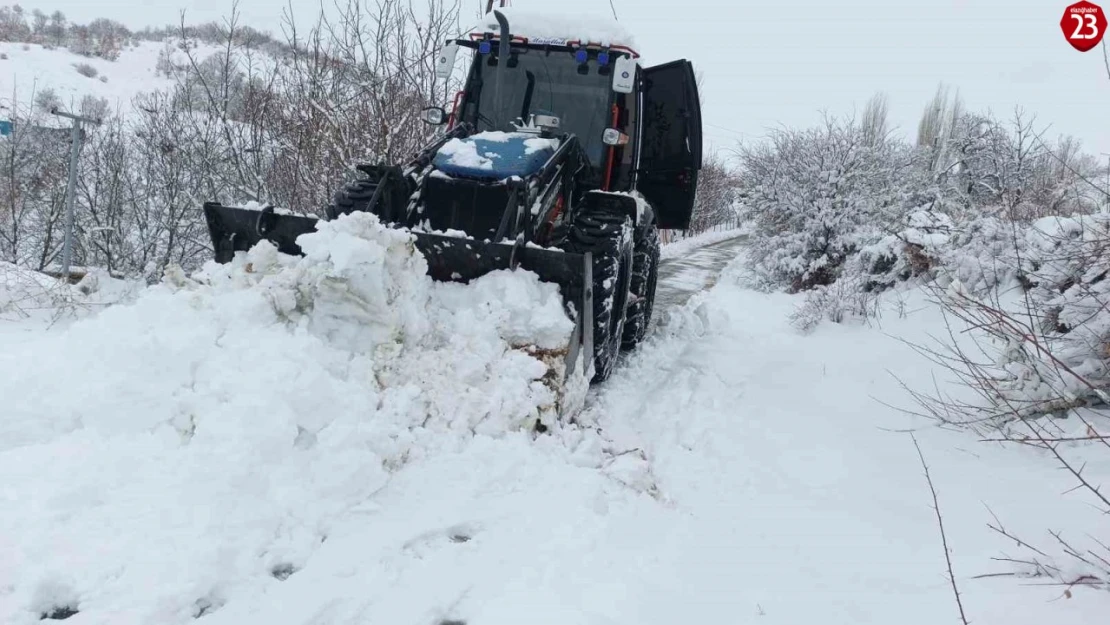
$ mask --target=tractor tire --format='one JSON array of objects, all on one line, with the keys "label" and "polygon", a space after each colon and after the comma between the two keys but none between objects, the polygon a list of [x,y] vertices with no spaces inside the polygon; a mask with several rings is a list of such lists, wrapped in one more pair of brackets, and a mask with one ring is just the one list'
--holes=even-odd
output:
[{"label": "tractor tire", "polygon": [[334,194],[332,204],[328,209],[329,217],[333,219],[340,215],[355,212],[365,212],[369,208],[369,204],[377,188],[377,182],[369,179],[361,179],[348,184]]},{"label": "tractor tire", "polygon": [[630,287],[632,301],[628,306],[623,334],[622,349],[630,350],[643,341],[651,322],[656,291],[660,250],[659,234],[655,223],[648,225],[635,246]]},{"label": "tractor tire", "polygon": [[593,256],[594,352],[594,370],[593,383],[599,383],[609,378],[619,355],[624,329],[629,290],[632,278],[633,246],[632,222],[628,216],[600,209],[586,209],[575,220],[570,229],[568,240],[569,251],[580,253],[590,252]]}]

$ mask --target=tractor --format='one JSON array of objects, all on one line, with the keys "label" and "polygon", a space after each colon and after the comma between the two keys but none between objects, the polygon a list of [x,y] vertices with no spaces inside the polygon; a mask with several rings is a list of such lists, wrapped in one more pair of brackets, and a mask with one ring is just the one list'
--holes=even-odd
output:
[{"label": "tractor", "polygon": [[[643,341],[653,315],[661,229],[686,229],[690,223],[702,157],[700,101],[693,66],[685,59],[645,68],[637,51],[619,39],[568,34],[564,38],[530,35],[527,27],[515,33],[505,10],[494,10],[469,36],[448,40],[435,59],[439,77],[450,77],[461,49],[472,53],[464,84],[449,107],[424,108],[422,121],[442,128],[434,140],[405,164],[358,165],[362,177],[338,190],[324,212],[327,220],[357,211],[371,211],[387,226],[408,230],[428,263],[428,274],[433,280],[466,282],[495,270],[520,268],[559,285],[568,315],[576,322],[572,340],[563,353],[566,376],[576,372],[594,384],[609,378],[619,354]],[[297,237],[315,229],[318,217],[208,203],[203,208],[217,262],[226,262],[265,238],[286,254],[298,254]]]}]

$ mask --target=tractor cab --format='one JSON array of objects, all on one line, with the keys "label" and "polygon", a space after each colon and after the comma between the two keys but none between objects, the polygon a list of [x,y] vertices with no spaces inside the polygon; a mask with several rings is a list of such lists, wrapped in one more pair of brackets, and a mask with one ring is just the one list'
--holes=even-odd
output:
[{"label": "tractor cab", "polygon": [[530,36],[532,24],[515,24],[497,10],[470,37],[449,41],[437,56],[437,73],[446,80],[453,71],[460,48],[473,55],[461,91],[456,95],[450,113],[439,107],[426,108],[426,122],[449,125],[467,124],[474,132],[438,156],[435,167],[446,174],[466,178],[502,179],[532,174],[546,162],[561,142],[573,138],[582,157],[579,181],[585,188],[619,192],[640,191],[654,207],[660,227],[681,229],[688,226],[702,154],[700,104],[692,65],[684,60],[644,69],[638,51],[617,37],[570,37]]}]

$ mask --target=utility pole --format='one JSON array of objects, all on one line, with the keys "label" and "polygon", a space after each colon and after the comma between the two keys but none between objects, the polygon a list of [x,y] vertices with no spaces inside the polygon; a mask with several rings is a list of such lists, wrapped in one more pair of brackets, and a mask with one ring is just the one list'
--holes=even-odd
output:
[{"label": "utility pole", "polygon": [[54,107],[50,112],[56,116],[72,120],[71,143],[71,149],[66,197],[66,219],[63,255],[62,277],[68,283],[70,279],[72,254],[72,244],[74,225],[74,218],[75,190],[77,177],[78,161],[83,135],[81,123],[97,125],[101,124],[101,120],[63,112]]}]

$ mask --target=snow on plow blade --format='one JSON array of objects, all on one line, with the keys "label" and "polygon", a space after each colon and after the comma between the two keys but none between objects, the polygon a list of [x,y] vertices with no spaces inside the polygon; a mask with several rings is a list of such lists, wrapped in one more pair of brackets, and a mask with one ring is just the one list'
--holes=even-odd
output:
[{"label": "snow on plow blade", "polygon": [[[563,417],[579,409],[590,377],[593,351],[592,257],[588,255],[525,246],[515,249],[510,243],[490,243],[473,239],[409,231],[415,238],[414,245],[425,257],[428,267],[427,273],[433,280],[465,283],[493,271],[511,269],[514,259],[519,268],[536,273],[540,280],[558,285],[575,326],[570,342],[564,349],[541,349],[533,345],[514,345],[544,362],[548,370],[543,381],[556,395],[556,412]],[[211,202],[204,205],[205,216],[217,262],[226,263],[232,261],[236,252],[245,252],[264,239],[274,244],[280,252],[292,255],[303,254],[295,239],[301,235],[315,231],[319,219],[311,216],[277,213],[271,208],[260,210],[225,206]]]}]

